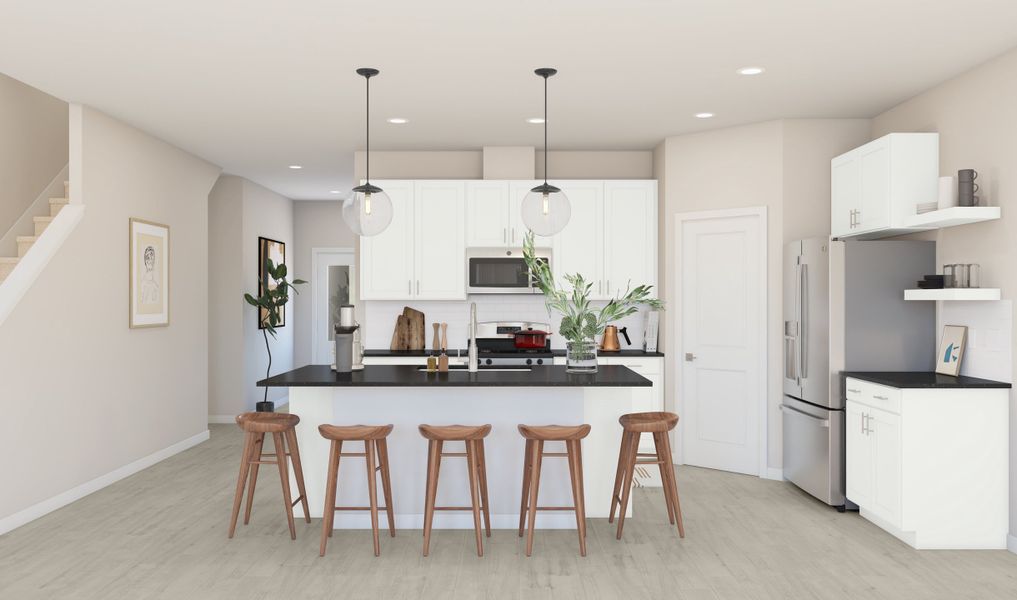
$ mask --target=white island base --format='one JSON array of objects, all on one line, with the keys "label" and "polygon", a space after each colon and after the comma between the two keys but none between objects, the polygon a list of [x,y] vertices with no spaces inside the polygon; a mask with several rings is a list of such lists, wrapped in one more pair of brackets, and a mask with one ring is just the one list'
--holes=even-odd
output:
[{"label": "white island base", "polygon": [[[606,518],[609,512],[622,431],[617,418],[632,410],[632,387],[290,387],[289,411],[302,419],[296,429],[311,517],[322,517],[330,442],[319,435],[318,425],[394,424],[388,446],[396,529],[422,529],[428,441],[419,434],[418,425],[491,424],[493,428],[485,443],[492,528],[513,529],[518,528],[525,440],[518,434],[517,425],[571,425],[589,423],[593,429],[582,445],[587,518]],[[573,502],[566,459],[544,457],[538,498],[540,506],[571,506]],[[436,504],[446,506],[470,506],[470,499],[465,458],[447,457],[442,462]],[[368,506],[367,475],[363,457],[343,458],[340,464],[337,506]],[[434,528],[457,529],[473,528],[472,512],[438,511],[434,518]],[[576,528],[575,517],[571,511],[538,512],[537,528]],[[370,529],[369,511],[339,512],[334,516],[336,529]],[[362,452],[362,442],[344,443],[343,452]],[[446,442],[444,452],[462,452],[463,443]],[[544,452],[558,452],[562,444],[548,442]],[[384,530],[386,521],[382,510],[378,521]],[[379,478],[379,505],[384,505]],[[298,503],[294,515],[303,515]]]}]

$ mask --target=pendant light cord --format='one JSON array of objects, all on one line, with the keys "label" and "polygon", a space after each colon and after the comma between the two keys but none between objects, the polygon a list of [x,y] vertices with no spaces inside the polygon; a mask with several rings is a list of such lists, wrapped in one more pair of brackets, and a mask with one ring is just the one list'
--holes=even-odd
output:
[{"label": "pendant light cord", "polygon": [[547,94],[548,76],[546,75],[542,78],[544,78],[544,149],[544,161],[545,173],[544,182],[547,186],[548,169],[547,171],[548,157],[548,148],[547,141],[548,137],[547,130],[548,125],[547,120]]},{"label": "pendant light cord", "polygon": [[365,123],[366,139],[366,168],[365,179],[367,184],[370,184],[369,176],[370,148],[370,76],[366,76],[366,119]]}]

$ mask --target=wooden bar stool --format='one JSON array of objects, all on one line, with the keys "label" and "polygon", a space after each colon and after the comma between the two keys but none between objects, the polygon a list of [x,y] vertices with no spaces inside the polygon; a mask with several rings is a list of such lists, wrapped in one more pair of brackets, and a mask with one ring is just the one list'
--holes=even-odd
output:
[{"label": "wooden bar stool", "polygon": [[[522,537],[528,514],[529,525],[526,548],[526,556],[531,556],[534,537],[536,510],[550,511],[575,510],[581,557],[586,555],[586,523],[581,445],[581,440],[591,432],[591,426],[587,424],[576,426],[539,426],[519,425],[518,430],[526,440],[519,528],[519,536]],[[542,461],[544,456],[568,458],[574,505],[558,507],[538,507],[538,494]],[[544,442],[565,442],[566,453],[543,453]]]},{"label": "wooden bar stool", "polygon": [[[672,525],[676,524],[680,538],[685,536],[668,433],[675,428],[679,420],[678,414],[666,412],[628,413],[620,417],[619,421],[623,428],[623,433],[609,518],[609,522],[613,522],[616,507],[620,505],[620,511],[616,538],[621,540],[625,515],[630,494],[635,466],[641,464],[655,464],[659,466],[669,519]],[[655,445],[655,453],[639,453],[638,449],[641,433],[652,433]],[[638,460],[645,457],[652,457],[652,460]]]},{"label": "wooden bar stool", "polygon": [[[343,426],[323,425],[319,426],[319,432],[325,438],[331,441],[331,446],[326,488],[326,498],[323,512],[320,557],[325,555],[327,539],[333,535],[334,516],[336,511],[349,511],[370,510],[375,556],[380,556],[380,547],[378,517],[378,510],[385,510],[391,537],[395,537],[394,517],[386,439],[393,429],[393,424],[377,426]],[[341,457],[365,457],[366,461],[369,502],[368,507],[348,507],[335,505],[340,461]],[[342,452],[343,442],[364,442],[364,453]],[[378,470],[381,474],[383,491],[385,498],[385,506],[378,508],[376,481]]]},{"label": "wooden bar stool", "polygon": [[[485,459],[483,439],[491,432],[491,424],[478,426],[466,426],[460,425],[442,426],[420,425],[419,430],[422,436],[429,440],[425,503],[423,556],[428,556],[434,511],[461,510],[472,510],[474,519],[477,555],[483,557],[483,548],[481,530],[481,513],[483,514],[486,536],[490,538],[491,532]],[[471,498],[471,507],[457,507],[435,506],[440,465],[442,457],[465,457],[467,461]],[[444,442],[465,441],[465,453],[447,453],[442,451]]]},{"label": "wooden bar stool", "polygon": [[[276,464],[279,470],[285,507],[291,539],[296,539],[296,533],[292,507],[301,502],[306,522],[310,523],[309,513],[300,458],[295,431],[295,427],[300,421],[299,417],[293,414],[261,412],[250,412],[236,416],[236,423],[245,431],[243,452],[236,490],[228,537],[234,536],[245,485],[250,476],[244,520],[245,525],[249,523],[259,468],[263,464]],[[299,497],[292,502],[287,464],[287,456],[291,460],[298,489]],[[264,454],[264,437],[268,433],[272,434],[275,454]],[[275,460],[263,460],[271,456]]]}]

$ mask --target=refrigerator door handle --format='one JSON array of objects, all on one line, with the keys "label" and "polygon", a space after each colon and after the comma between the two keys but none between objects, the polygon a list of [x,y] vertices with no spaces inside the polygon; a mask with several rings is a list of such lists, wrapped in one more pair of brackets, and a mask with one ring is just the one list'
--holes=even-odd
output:
[{"label": "refrigerator door handle", "polygon": [[795,265],[795,292],[794,331],[793,340],[794,346],[793,351],[794,361],[794,368],[793,377],[799,385],[801,376],[799,360],[800,354],[801,324],[801,265]]},{"label": "refrigerator door handle", "polygon": [[829,419],[822,419],[811,414],[783,404],[779,407],[781,411],[789,411],[809,418],[815,420],[820,427],[829,429],[830,423]]},{"label": "refrigerator door handle", "polygon": [[800,280],[799,287],[800,291],[799,326],[799,341],[798,345],[799,357],[798,361],[801,379],[808,379],[808,340],[810,332],[809,329],[809,311],[808,306],[809,302],[808,285],[808,265],[803,263],[800,267]]}]

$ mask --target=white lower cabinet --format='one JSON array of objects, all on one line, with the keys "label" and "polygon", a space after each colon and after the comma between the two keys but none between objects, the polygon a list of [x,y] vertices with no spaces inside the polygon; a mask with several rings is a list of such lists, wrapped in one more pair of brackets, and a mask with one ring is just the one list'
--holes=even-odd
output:
[{"label": "white lower cabinet", "polygon": [[1008,529],[1009,484],[1009,390],[997,388],[894,388],[848,377],[846,415],[846,489],[848,499],[858,505],[862,516],[917,549],[1005,548]]},{"label": "white lower cabinet", "polygon": [[[599,357],[601,364],[626,366],[651,381],[654,386],[647,388],[634,388],[632,395],[632,412],[658,412],[664,410],[663,364],[663,359],[658,357]],[[645,434],[640,438],[639,452],[655,452],[652,435]]]}]

